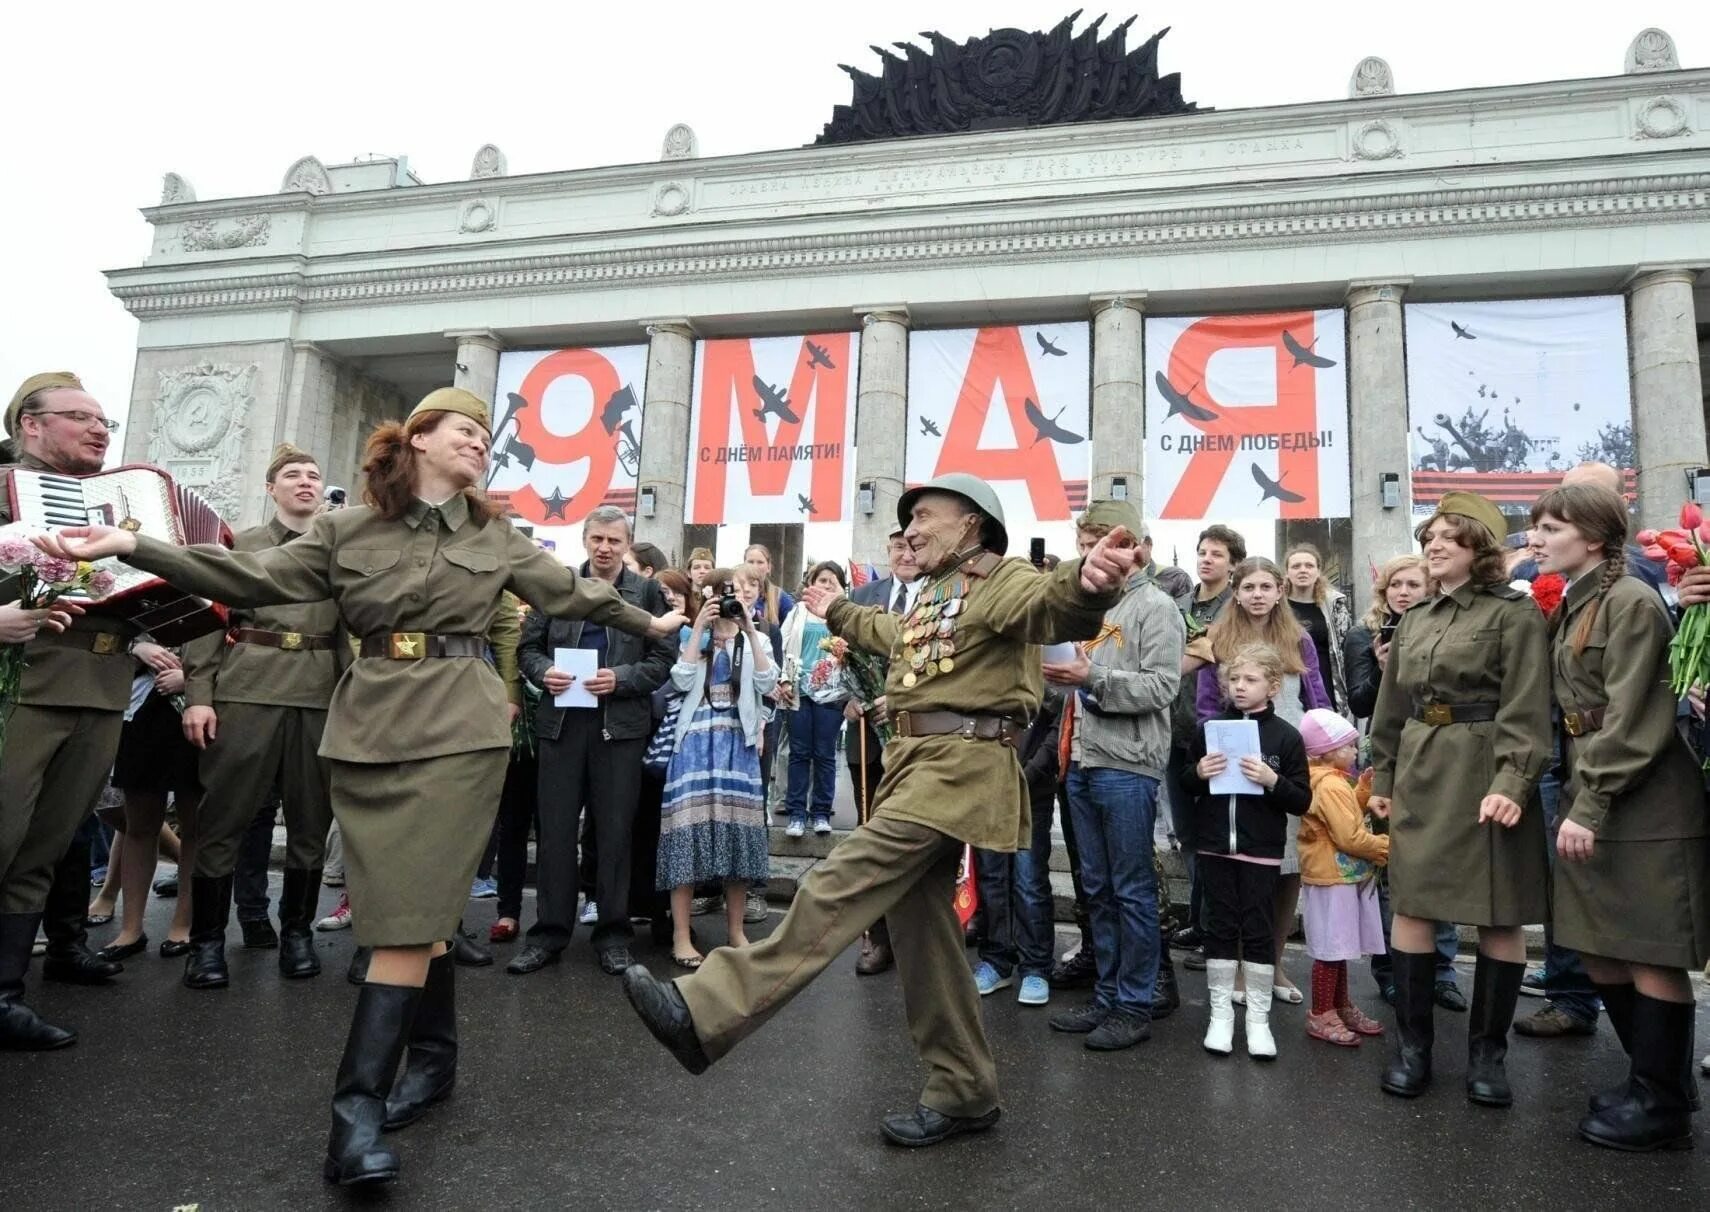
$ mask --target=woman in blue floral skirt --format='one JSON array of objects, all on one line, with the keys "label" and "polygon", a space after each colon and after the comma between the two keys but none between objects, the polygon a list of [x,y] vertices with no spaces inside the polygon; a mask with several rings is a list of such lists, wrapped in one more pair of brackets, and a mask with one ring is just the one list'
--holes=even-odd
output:
[{"label": "woman in blue floral skirt", "polygon": [[[676,746],[667,768],[657,865],[657,888],[671,891],[674,963],[689,970],[703,962],[690,937],[691,900],[696,883],[723,881],[730,946],[746,946],[743,915],[747,885],[767,881],[769,864],[759,753],[766,709],[763,698],[777,683],[768,641],[757,633],[748,605],[759,592],[758,580],[746,567],[716,570],[706,578],[701,606],[672,673],[673,684],[684,696],[676,727]],[[735,597],[743,606],[728,614],[721,612],[720,601]]]}]

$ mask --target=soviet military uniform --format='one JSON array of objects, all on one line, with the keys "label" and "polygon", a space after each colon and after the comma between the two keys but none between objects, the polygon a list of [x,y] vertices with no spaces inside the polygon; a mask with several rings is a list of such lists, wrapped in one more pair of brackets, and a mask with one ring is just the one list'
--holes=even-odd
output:
[{"label": "soviet military uniform", "polygon": [[365,506],[322,515],[306,534],[280,546],[244,553],[209,547],[176,548],[141,538],[129,562],[162,575],[180,587],[235,606],[256,607],[332,599],[363,654],[340,679],[331,698],[319,754],[331,764],[331,803],[344,839],[347,879],[357,943],[379,947],[428,944],[451,936],[467,901],[468,889],[491,830],[511,745],[504,684],[484,658],[491,626],[507,587],[548,615],[588,618],[632,632],[645,633],[652,616],[622,602],[605,582],[576,576],[501,519],[479,524],[461,494],[436,507],[414,500],[403,517],[390,522]]},{"label": "soviet military uniform", "polygon": [[746,949],[715,949],[697,973],[676,981],[706,1056],[716,1060],[767,1020],[882,915],[887,915],[914,1042],[932,1072],[919,1102],[949,1117],[981,1116],[998,1105],[995,1065],[981,1027],[977,992],[963,953],[962,932],[951,901],[963,845],[1010,852],[1031,842],[1027,785],[1014,747],[1043,696],[1041,660],[1032,645],[1093,637],[1121,591],[1092,595],[1081,588],[1078,559],[1044,576],[1025,561],[984,554],[929,580],[908,616],[839,599],[827,613],[830,630],[860,648],[891,657],[885,693],[897,736],[884,750],[884,776],[877,789],[872,817],[808,874],[783,922],[770,937]]},{"label": "soviet military uniform", "polygon": [[[82,821],[92,812],[114,763],[135,667],[128,648],[139,631],[123,619],[91,612],[74,619],[65,633],[41,632],[25,645],[25,666],[19,698],[11,712],[0,757],[0,914],[40,914],[46,901],[52,873]],[[19,596],[15,577],[0,583],[0,601],[11,602]],[[9,500],[0,474],[0,525],[12,521]],[[27,454],[17,465],[39,471],[54,470]]]},{"label": "soviet military uniform", "polygon": [[[1533,790],[1552,754],[1546,637],[1542,614],[1529,596],[1504,585],[1482,590],[1468,584],[1407,611],[1396,633],[1370,728],[1374,768],[1373,795],[1391,797],[1389,878],[1394,912],[1411,917],[1493,927],[1510,927],[1543,922],[1549,910],[1545,823]],[[1489,794],[1502,794],[1522,806],[1522,818],[1514,827],[1479,823],[1480,802]]]},{"label": "soviet military uniform", "polygon": [[1698,968],[1710,957],[1710,826],[1699,765],[1677,730],[1676,697],[1670,688],[1667,652],[1672,628],[1657,592],[1633,577],[1621,577],[1603,596],[1582,652],[1575,653],[1575,636],[1602,577],[1602,566],[1582,575],[1567,593],[1551,651],[1554,691],[1564,718],[1564,817],[1596,833],[1592,857],[1584,862],[1558,862],[1555,867],[1554,928],[1558,944],[1587,954],[1668,968]]}]

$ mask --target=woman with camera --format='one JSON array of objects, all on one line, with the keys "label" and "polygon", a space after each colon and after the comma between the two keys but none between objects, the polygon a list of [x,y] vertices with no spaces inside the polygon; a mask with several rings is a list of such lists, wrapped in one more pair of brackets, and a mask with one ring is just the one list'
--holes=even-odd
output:
[{"label": "woman with camera", "polygon": [[670,891],[674,963],[685,970],[699,967],[704,957],[696,950],[691,933],[691,903],[696,883],[723,883],[730,946],[746,946],[744,915],[748,887],[768,880],[769,858],[759,761],[765,696],[777,684],[777,672],[766,637],[759,633],[750,608],[760,589],[759,578],[746,566],[710,573],[692,629],[671,672],[671,684],[684,696],[677,721],[674,750],[667,769],[657,857],[656,888]]}]

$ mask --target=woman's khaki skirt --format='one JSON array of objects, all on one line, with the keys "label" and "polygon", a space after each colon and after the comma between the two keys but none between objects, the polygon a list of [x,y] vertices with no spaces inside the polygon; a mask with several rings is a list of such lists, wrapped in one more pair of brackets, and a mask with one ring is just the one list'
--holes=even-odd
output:
[{"label": "woman's khaki skirt", "polygon": [[1663,968],[1698,970],[1710,957],[1710,837],[1595,843],[1591,860],[1583,862],[1556,861],[1553,924],[1556,944],[1590,955]]},{"label": "woman's khaki skirt", "polygon": [[490,836],[509,759],[508,749],[489,749],[397,763],[330,762],[332,807],[343,837],[346,878],[356,944],[371,947],[419,946],[451,938],[466,908],[471,883]]}]

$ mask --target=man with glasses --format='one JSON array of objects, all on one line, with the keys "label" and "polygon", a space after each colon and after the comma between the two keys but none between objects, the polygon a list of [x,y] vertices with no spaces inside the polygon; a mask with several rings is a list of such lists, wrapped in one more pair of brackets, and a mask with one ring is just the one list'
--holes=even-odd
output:
[{"label": "man with glasses", "polygon": [[[80,824],[93,810],[114,761],[135,667],[129,649],[137,628],[115,617],[67,613],[58,629],[44,627],[26,642],[23,683],[6,730],[4,761],[0,765],[0,1050],[46,1050],[73,1044],[75,1033],[44,1022],[21,1000],[33,942],[54,888],[45,973],[81,983],[97,983],[122,969],[88,953],[82,922],[88,895],[88,853],[70,846]],[[24,380],[5,410],[4,423],[19,467],[71,475],[100,471],[115,423],[107,420],[99,404],[70,372],[48,372]],[[0,603],[16,599],[16,581],[0,582]],[[0,525],[12,520],[8,495],[0,493]]]}]

